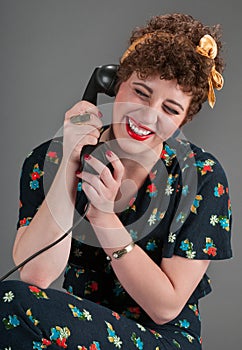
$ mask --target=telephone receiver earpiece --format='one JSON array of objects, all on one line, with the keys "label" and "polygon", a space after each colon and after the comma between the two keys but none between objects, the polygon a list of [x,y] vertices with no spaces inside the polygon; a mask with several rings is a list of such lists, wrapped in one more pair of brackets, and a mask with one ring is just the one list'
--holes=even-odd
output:
[{"label": "telephone receiver earpiece", "polygon": [[103,65],[95,68],[95,69],[92,75],[84,92],[82,99],[94,104],[95,105],[97,105],[97,94],[99,93],[103,93],[111,97],[115,96],[115,87],[117,80],[117,76],[116,74],[119,66],[114,64],[110,65]]}]

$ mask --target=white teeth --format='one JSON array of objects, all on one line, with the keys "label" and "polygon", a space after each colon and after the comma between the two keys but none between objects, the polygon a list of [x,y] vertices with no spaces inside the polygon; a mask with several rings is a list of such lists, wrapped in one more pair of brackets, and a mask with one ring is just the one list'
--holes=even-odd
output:
[{"label": "white teeth", "polygon": [[129,125],[132,131],[139,135],[144,136],[146,136],[151,133],[150,131],[138,128],[131,120],[132,119],[128,118]]}]

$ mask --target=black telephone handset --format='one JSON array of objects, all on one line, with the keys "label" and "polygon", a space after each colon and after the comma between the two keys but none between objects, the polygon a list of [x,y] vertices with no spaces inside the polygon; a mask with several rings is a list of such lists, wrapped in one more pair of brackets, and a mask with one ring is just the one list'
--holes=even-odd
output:
[{"label": "black telephone handset", "polygon": [[111,97],[115,97],[115,87],[117,80],[117,76],[116,74],[119,66],[114,64],[112,65],[106,65],[100,66],[96,68],[95,69],[89,81],[85,91],[82,99],[90,102],[96,105],[97,103],[97,94],[99,93],[103,93]]},{"label": "black telephone handset", "polygon": [[[115,97],[115,88],[117,81],[117,75],[116,75],[119,65],[105,65],[97,67],[94,71],[90,79],[83,95],[82,99],[96,105],[97,103],[97,97],[98,93],[103,93],[111,97]],[[80,158],[81,162],[83,166],[83,170],[88,172],[95,173],[95,171],[89,166],[87,164],[83,159],[84,154],[91,154],[102,162],[106,165],[112,170],[112,167],[110,163],[108,164],[105,154],[109,147],[104,143],[97,143],[99,144],[94,146],[92,145],[87,145],[83,147]]]}]

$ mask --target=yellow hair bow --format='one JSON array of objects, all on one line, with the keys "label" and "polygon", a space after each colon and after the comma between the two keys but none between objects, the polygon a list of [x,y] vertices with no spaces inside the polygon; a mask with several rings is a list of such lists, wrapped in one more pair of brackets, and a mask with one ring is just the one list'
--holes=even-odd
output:
[{"label": "yellow hair bow", "polygon": [[[218,90],[222,89],[224,82],[224,80],[222,76],[216,69],[214,64],[209,75],[208,80],[209,85],[208,98],[209,105],[213,108],[215,104],[216,99],[214,91],[214,87]],[[217,46],[216,42],[209,34],[203,36],[200,40],[199,45],[196,47],[196,51],[200,54],[208,58],[213,59],[217,56]]]}]

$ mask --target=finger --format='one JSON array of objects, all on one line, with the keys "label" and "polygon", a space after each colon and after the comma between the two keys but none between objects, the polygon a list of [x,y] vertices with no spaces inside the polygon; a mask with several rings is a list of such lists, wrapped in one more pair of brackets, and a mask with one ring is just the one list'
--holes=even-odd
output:
[{"label": "finger", "polygon": [[71,117],[70,119],[73,124],[77,124],[77,125],[89,122],[91,118],[91,117],[90,113],[86,113],[77,115]]},{"label": "finger", "polygon": [[116,154],[109,150],[106,152],[106,156],[109,161],[111,164],[113,168],[113,177],[116,181],[121,182],[121,181],[123,177],[124,171],[124,167],[122,163]]},{"label": "finger", "polygon": [[97,193],[97,194],[102,195],[105,189],[104,185],[100,179],[98,175],[92,174],[88,172],[84,171],[83,171],[79,174],[76,175],[80,178],[82,178],[83,182],[87,183],[88,184],[93,188],[94,188]]},{"label": "finger", "polygon": [[100,128],[102,127],[102,123],[100,119],[94,114],[86,112],[84,112],[84,113],[76,115],[71,116],[68,120],[69,121],[73,124],[78,126],[89,125],[96,126],[94,127]]},{"label": "finger", "polygon": [[95,203],[98,199],[99,198],[99,194],[97,193],[96,189],[92,187],[89,183],[85,182],[82,183],[82,188],[86,195],[88,199],[91,203]]},{"label": "finger", "polygon": [[100,136],[100,131],[96,126],[90,125],[81,125],[83,126],[78,125],[74,125],[68,121],[65,121],[64,132],[64,140],[69,140],[73,145],[77,145],[79,143],[83,145],[88,144],[96,144],[98,139]]},{"label": "finger", "polygon": [[[92,167],[92,169],[98,173],[101,180],[104,184],[106,187],[110,187],[110,185],[114,184],[114,180],[111,172],[109,168],[98,159],[91,155],[87,154],[83,156],[84,162],[87,162],[88,165]],[[85,170],[85,163],[84,164],[83,166]]]},{"label": "finger", "polygon": [[99,119],[102,115],[102,114],[98,108],[94,105],[87,101],[83,101],[83,100],[75,104],[72,108],[67,111],[65,115],[65,119],[69,119],[73,116],[76,116],[82,114],[90,114],[94,116]]},{"label": "finger", "polygon": [[103,212],[109,213],[113,213],[113,201],[111,201],[107,199],[106,198],[104,202],[102,199],[100,201],[100,196],[99,194],[93,186],[86,182],[84,182],[82,187],[89,201],[94,207]]},{"label": "finger", "polygon": [[66,126],[66,130],[70,129],[71,135],[74,136],[79,136],[84,137],[90,135],[94,137],[99,138],[100,134],[100,130],[95,126],[91,125],[81,125],[83,126],[77,125],[71,125],[71,124]]},{"label": "finger", "polygon": [[[70,118],[66,118],[64,121],[65,127],[67,127],[69,126],[76,129],[78,133],[80,131],[84,132],[85,131],[84,127],[90,127],[90,131],[91,130],[95,128],[99,130],[101,129],[103,125],[101,120],[93,114],[88,114],[88,119],[87,117],[87,113],[85,112],[84,114],[74,115],[73,114]],[[84,121],[82,123],[82,120],[86,120]]]}]

